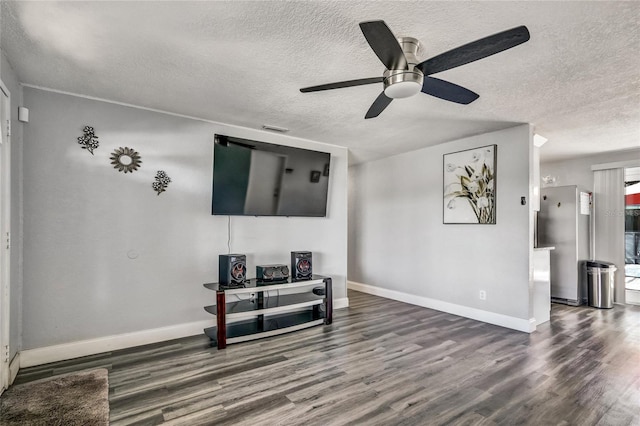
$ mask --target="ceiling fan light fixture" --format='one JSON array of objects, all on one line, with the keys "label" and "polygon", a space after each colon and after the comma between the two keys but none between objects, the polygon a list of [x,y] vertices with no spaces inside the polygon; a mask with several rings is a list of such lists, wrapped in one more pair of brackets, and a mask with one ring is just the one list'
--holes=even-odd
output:
[{"label": "ceiling fan light fixture", "polygon": [[420,71],[414,70],[395,70],[393,71],[385,71],[384,92],[386,96],[393,99],[406,98],[414,95],[418,93],[422,90],[424,77]]},{"label": "ceiling fan light fixture", "polygon": [[401,81],[385,88],[384,92],[387,97],[394,99],[405,98],[413,96],[421,91],[422,85],[417,82],[413,81]]}]

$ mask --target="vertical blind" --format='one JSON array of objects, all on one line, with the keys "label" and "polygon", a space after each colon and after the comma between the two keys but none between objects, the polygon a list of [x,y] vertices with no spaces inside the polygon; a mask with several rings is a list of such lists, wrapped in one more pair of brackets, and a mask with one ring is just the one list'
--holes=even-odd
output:
[{"label": "vertical blind", "polygon": [[624,236],[625,216],[624,193],[624,168],[615,168],[611,169],[599,170],[594,171],[593,216],[593,232],[592,257],[596,260],[607,261],[615,264],[617,268],[615,275],[615,288],[614,301],[618,303],[625,303],[624,258]]}]

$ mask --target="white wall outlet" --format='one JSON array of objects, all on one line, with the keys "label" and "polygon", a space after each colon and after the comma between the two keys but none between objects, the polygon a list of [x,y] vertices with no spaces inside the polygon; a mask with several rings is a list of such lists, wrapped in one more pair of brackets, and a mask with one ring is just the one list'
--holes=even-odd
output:
[{"label": "white wall outlet", "polygon": [[482,300],[486,300],[486,291],[482,290],[480,290],[479,293],[479,299]]}]

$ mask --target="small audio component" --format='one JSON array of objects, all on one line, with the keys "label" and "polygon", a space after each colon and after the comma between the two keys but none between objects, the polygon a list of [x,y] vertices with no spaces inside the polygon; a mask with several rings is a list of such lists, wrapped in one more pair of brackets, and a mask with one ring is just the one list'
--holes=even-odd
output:
[{"label": "small audio component", "polygon": [[246,280],[246,256],[242,254],[229,254],[227,255],[219,255],[219,284],[227,286],[238,286],[243,285]]},{"label": "small audio component", "polygon": [[292,276],[293,280],[298,281],[312,278],[312,252],[306,251],[298,251],[296,252],[291,252],[291,264]]},{"label": "small audio component", "polygon": [[273,264],[271,265],[260,265],[256,266],[256,278],[260,281],[264,282],[271,281],[283,281],[289,279],[289,266],[282,264]]}]

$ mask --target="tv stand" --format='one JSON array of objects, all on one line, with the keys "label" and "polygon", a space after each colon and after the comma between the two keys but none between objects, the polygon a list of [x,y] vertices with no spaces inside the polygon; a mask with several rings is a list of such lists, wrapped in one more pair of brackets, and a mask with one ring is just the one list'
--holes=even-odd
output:
[{"label": "tv stand", "polygon": [[[224,349],[227,344],[237,343],[286,333],[318,325],[332,324],[332,278],[314,274],[309,280],[299,281],[262,282],[255,279],[247,280],[242,287],[226,287],[217,283],[206,283],[203,287],[216,292],[216,304],[203,307],[205,311],[216,316],[216,326],[204,329],[205,334],[216,343],[218,349]],[[324,286],[324,295],[314,294],[313,289],[319,286]]]}]

